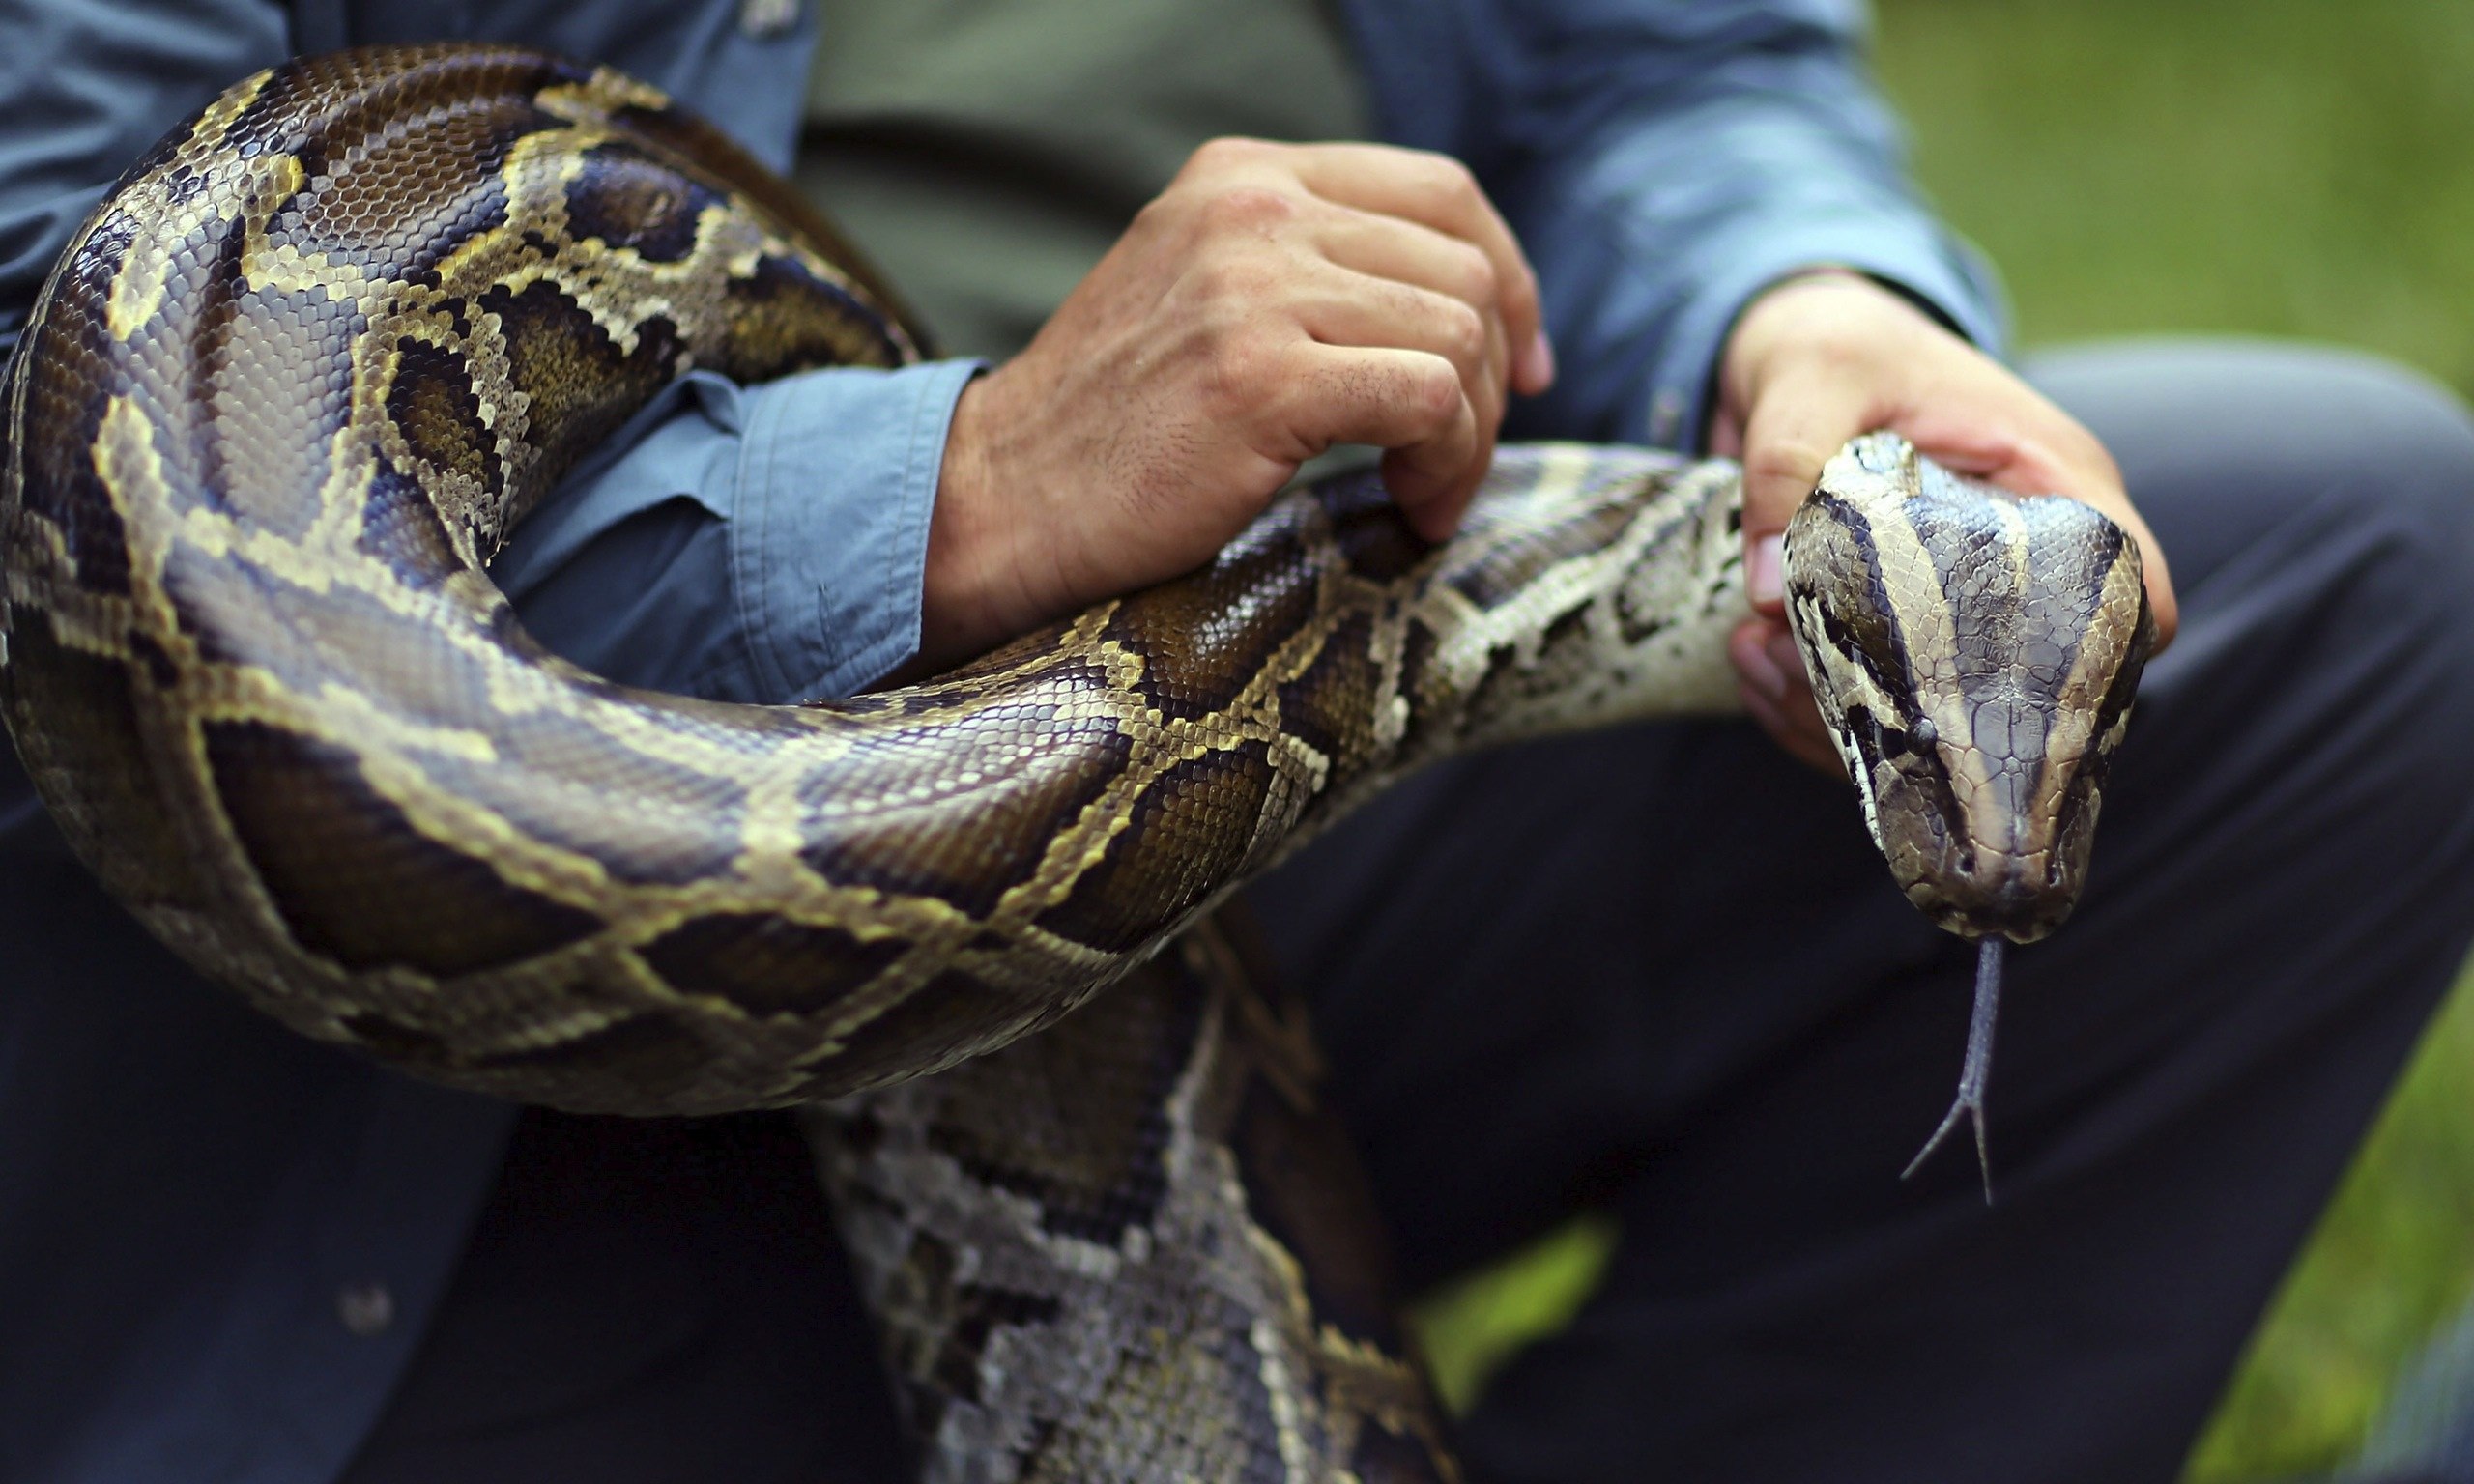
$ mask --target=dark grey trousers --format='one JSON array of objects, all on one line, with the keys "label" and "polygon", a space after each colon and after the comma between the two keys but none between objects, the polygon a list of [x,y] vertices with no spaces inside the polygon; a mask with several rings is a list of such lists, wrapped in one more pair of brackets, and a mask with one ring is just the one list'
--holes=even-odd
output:
[{"label": "dark grey trousers", "polygon": [[[2474,426],[2455,401],[2389,367],[2326,352],[2188,344],[2109,348],[2043,361],[2038,379],[2108,441],[2171,556],[2184,605],[2181,642],[2152,669],[2108,799],[2087,899],[2057,937],[2016,955],[1993,1082],[1994,1209],[1983,1207],[1969,1156],[1949,1150],[1909,1184],[1896,1178],[1951,1097],[1968,1017],[1969,955],[1906,905],[1863,837],[1849,788],[1792,764],[1742,722],[1640,728],[1467,760],[1414,784],[1252,892],[1290,974],[1311,996],[1408,1273],[1432,1281],[1594,1205],[1616,1213],[1625,1234],[1604,1286],[1570,1330],[1515,1361],[1468,1424],[1471,1461],[1494,1480],[2026,1484],[2170,1480],[2247,1332],[2464,952],[2474,912]],[[744,1119],[684,1126],[530,1115],[460,1274],[352,1484],[879,1480],[898,1476],[884,1393],[844,1275],[813,1258],[830,1240],[788,1131]],[[614,1345],[613,1304],[645,1321]]]},{"label": "dark grey trousers", "polygon": [[1635,728],[1463,761],[1414,784],[1252,892],[1290,975],[1312,991],[1343,1102],[1414,1279],[1438,1278],[1591,1205],[1615,1213],[1624,1234],[1603,1286],[1568,1331],[1514,1360],[1468,1422],[1467,1447],[1481,1477],[1509,1481],[2170,1481],[2246,1337],[2474,935],[2474,426],[2455,399],[2371,360],[2264,345],[2157,344],[2094,349],[2039,361],[2034,378],[2105,439],[2169,556],[2184,607],[2181,639],[2150,671],[2105,806],[2089,889],[2075,919],[2047,943],[2014,954],[1992,1081],[1994,1208],[1985,1209],[1970,1154],[1948,1149],[1908,1184],[1897,1176],[1950,1099],[1967,1024],[1971,955],[1906,905],[1863,835],[1850,789],[1791,763],[1742,722]]}]

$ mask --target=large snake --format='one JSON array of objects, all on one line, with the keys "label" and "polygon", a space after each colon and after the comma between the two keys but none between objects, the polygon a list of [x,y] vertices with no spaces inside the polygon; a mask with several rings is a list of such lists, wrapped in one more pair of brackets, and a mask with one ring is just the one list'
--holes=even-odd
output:
[{"label": "large snake", "polygon": [[[625,77],[506,48],[425,46],[301,60],[239,83],[137,163],[88,220],[46,285],[7,380],[0,711],[51,814],[110,890],[184,957],[298,1030],[466,1088],[574,1109],[670,1115],[795,1105],[814,1133],[933,1479],[1405,1479],[1455,1477],[1429,1397],[1398,1338],[1348,1161],[1316,1109],[1314,1046],[1292,1013],[1250,990],[1240,945],[1206,915],[1238,885],[1395,779],[1437,757],[1560,729],[1729,706],[1721,635],[1741,614],[1737,471],[1639,450],[1557,444],[1504,449],[1460,535],[1437,548],[1414,539],[1366,475],[1288,494],[1204,571],[1077,615],[925,684],[796,708],[727,705],[624,688],[553,658],[525,635],[484,564],[562,472],[691,365],[752,383],[819,364],[900,364],[917,346],[885,292],[802,203],[721,137]],[[1792,619],[1873,830],[1904,890],[1943,926],[1971,936],[2040,936],[2073,901],[2149,632],[2136,545],[2086,506],[1971,486],[1884,435],[1850,445],[1790,530]]]}]

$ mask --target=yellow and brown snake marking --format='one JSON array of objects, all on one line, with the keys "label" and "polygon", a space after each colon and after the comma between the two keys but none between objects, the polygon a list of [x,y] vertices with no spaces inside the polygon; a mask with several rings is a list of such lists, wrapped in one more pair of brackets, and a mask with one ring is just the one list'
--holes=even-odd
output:
[{"label": "yellow and brown snake marking", "polygon": [[[2136,542],[2086,504],[2057,497],[2019,497],[1947,473],[1891,436],[1858,439],[1836,458],[1787,531],[1787,574],[1795,629],[1822,708],[1894,878],[1919,908],[1951,932],[2032,942],[2058,926],[2076,901],[2086,871],[2109,760],[2124,730],[2153,632]],[[1847,604],[1835,588],[1860,584],[1867,602]]]},{"label": "yellow and brown snake marking", "polygon": [[[1431,550],[1406,533],[1370,477],[1288,494],[1203,572],[1089,611],[922,685],[807,707],[731,706],[626,689],[550,657],[523,632],[484,563],[561,472],[692,366],[753,382],[820,364],[895,365],[917,354],[889,295],[776,180],[628,78],[503,47],[429,45],[299,61],[240,83],[131,169],[63,256],[10,367],[0,510],[0,710],[40,793],[80,855],[145,924],[191,962],[293,1027],[466,1088],[569,1108],[656,1114],[805,1105],[936,1479],[1436,1480],[1454,1472],[1314,1102],[1311,1042],[1240,988],[1214,929],[1152,957],[1251,875],[1400,775],[1442,756],[1558,729],[1731,705],[1721,637],[1741,613],[1737,471],[1626,448],[1506,448],[1460,535]],[[1794,613],[1879,838],[1912,897],[1959,930],[2034,936],[2067,910],[2145,641],[2135,549],[2033,502],[1988,502],[1881,442],[1837,466],[1794,538]],[[1131,975],[1102,1010],[1022,1041]]]}]

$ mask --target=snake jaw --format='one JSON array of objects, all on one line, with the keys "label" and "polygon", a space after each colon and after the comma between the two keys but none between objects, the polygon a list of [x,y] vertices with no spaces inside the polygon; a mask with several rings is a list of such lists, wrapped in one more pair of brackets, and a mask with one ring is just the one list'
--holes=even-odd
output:
[{"label": "snake jaw", "polygon": [[2153,637],[2136,541],[2094,508],[2061,497],[2020,497],[1949,473],[1890,433],[1859,439],[1834,459],[1786,531],[1788,611],[1822,713],[1860,798],[1869,829],[1904,894],[1942,928],[1968,938],[1999,934],[2023,944],[2046,935],[2071,913],[2085,878],[2105,777]]}]

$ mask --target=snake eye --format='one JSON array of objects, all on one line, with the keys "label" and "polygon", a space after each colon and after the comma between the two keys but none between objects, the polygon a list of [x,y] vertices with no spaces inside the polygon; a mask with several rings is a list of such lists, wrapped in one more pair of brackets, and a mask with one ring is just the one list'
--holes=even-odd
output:
[{"label": "snake eye", "polygon": [[1930,749],[1938,745],[1938,731],[1930,718],[1918,717],[1909,734],[1914,747],[1919,750]]}]

